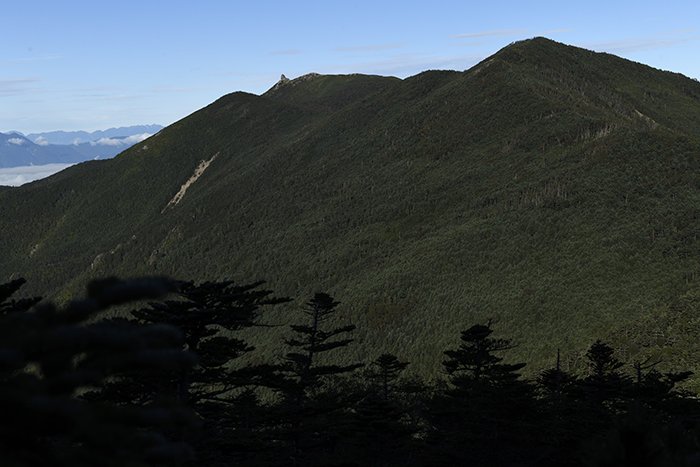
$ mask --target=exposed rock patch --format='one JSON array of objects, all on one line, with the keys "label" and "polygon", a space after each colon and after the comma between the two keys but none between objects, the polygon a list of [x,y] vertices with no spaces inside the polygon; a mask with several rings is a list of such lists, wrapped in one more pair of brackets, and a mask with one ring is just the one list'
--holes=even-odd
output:
[{"label": "exposed rock patch", "polygon": [[216,153],[213,157],[208,160],[202,160],[195,170],[192,176],[182,185],[180,189],[162,210],[161,214],[165,212],[169,207],[173,207],[180,203],[190,186],[199,179],[210,165],[216,158],[220,153]]},{"label": "exposed rock patch", "polygon": [[278,82],[273,86],[266,92],[273,92],[285,86],[290,85],[295,85],[317,77],[321,74],[312,72],[298,77],[293,79],[288,79],[283,73]]},{"label": "exposed rock patch", "polygon": [[649,128],[654,129],[658,128],[659,124],[654,120],[636,109],[634,109],[634,115],[643,121],[647,124]]}]

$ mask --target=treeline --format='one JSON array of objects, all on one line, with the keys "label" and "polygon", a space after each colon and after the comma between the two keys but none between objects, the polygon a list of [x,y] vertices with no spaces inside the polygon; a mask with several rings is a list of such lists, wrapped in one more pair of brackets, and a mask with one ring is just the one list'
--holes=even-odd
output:
[{"label": "treeline", "polygon": [[[588,372],[573,375],[556,364],[530,381],[520,377],[525,363],[509,363],[505,356],[514,345],[509,339],[497,337],[490,322],[475,325],[455,335],[455,348],[444,351],[443,380],[427,382],[407,375],[410,363],[402,360],[399,349],[389,349],[372,361],[344,363],[343,351],[352,344],[353,325],[340,325],[342,308],[332,296],[318,292],[301,308],[283,343],[284,357],[278,361],[250,364],[255,347],[240,336],[243,330],[259,325],[263,310],[290,301],[273,295],[261,282],[243,285],[227,281],[197,284],[156,278],[122,281],[110,278],[89,284],[86,297],[59,307],[36,298],[14,299],[24,282],[20,279],[0,286],[0,461],[4,466],[143,466],[147,465],[436,466],[681,466],[700,465],[700,406],[696,395],[678,388],[691,372],[658,372],[656,360],[626,364],[616,359],[613,348],[598,340],[587,350]],[[126,313],[107,313],[111,308],[134,309]]]}]

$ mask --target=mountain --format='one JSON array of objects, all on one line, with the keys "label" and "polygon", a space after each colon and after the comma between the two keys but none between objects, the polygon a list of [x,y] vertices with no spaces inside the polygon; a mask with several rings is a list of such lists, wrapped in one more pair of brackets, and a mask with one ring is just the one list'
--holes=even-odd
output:
[{"label": "mountain", "polygon": [[[700,82],[616,57],[537,38],[512,44],[466,71],[428,71],[406,79],[356,75],[337,76],[311,75],[281,82],[263,95],[233,92],[109,160],[83,163],[24,187],[0,190],[0,281],[24,275],[35,291],[63,298],[82,288],[89,278],[110,275],[164,274],[196,280],[230,277],[241,281],[264,278],[277,294],[295,296],[301,304],[313,291],[327,291],[343,302],[350,320],[357,325],[358,356],[372,357],[389,350],[412,362],[413,369],[428,373],[470,324],[493,318],[495,331],[520,343],[512,356],[532,363],[530,371],[551,363],[560,348],[566,368],[581,365],[582,353],[596,337],[610,341],[629,359],[655,353],[669,366],[700,369],[698,310],[700,299]],[[286,323],[284,311],[266,318],[273,324]],[[274,342],[258,346],[264,351],[277,352]]]},{"label": "mountain", "polygon": [[74,163],[90,160],[110,158],[131,146],[144,140],[161,129],[160,125],[143,125],[110,129],[91,133],[83,132],[60,132],[38,133],[25,136],[17,131],[6,134],[0,133],[0,185],[18,185],[48,176]]},{"label": "mountain", "polygon": [[4,134],[0,132],[0,168],[21,166],[40,165],[55,163],[73,163],[86,160],[85,156],[77,147],[52,145],[43,146],[36,144],[22,135],[17,133]]},{"label": "mountain", "polygon": [[160,125],[154,124],[148,125],[138,125],[126,127],[111,128],[106,130],[100,130],[92,132],[80,131],[56,131],[40,133],[33,133],[26,136],[33,141],[42,141],[49,144],[57,144],[62,145],[77,144],[103,141],[112,139],[119,140],[123,140],[131,136],[147,134],[152,135],[164,128]]}]

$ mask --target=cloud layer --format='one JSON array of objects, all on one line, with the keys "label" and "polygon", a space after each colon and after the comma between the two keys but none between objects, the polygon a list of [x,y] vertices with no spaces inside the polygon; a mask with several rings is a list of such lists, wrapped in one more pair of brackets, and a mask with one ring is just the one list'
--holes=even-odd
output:
[{"label": "cloud layer", "polygon": [[101,138],[96,141],[91,143],[92,145],[107,146],[130,146],[138,143],[143,141],[153,135],[151,134],[145,133],[133,135],[125,138]]},{"label": "cloud layer", "polygon": [[75,164],[48,164],[46,165],[17,167],[0,169],[0,185],[7,186],[19,186],[29,182],[45,178]]}]

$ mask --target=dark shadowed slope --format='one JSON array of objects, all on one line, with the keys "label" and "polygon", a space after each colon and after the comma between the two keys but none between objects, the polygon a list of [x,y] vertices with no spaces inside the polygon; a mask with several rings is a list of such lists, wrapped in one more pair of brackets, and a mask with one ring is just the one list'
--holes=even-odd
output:
[{"label": "dark shadowed slope", "polygon": [[[654,351],[667,352],[672,344],[654,337],[682,327],[672,309],[697,304],[700,243],[700,83],[679,75],[539,38],[512,44],[466,72],[429,71],[404,80],[369,76],[308,76],[281,83],[262,96],[240,93],[229,94],[110,161],[81,164],[55,176],[18,189],[0,191],[0,279],[25,275],[37,290],[58,293],[78,288],[91,276],[162,273],[189,278],[265,278],[278,294],[299,296],[326,289],[352,309],[362,352],[399,351],[423,370],[440,359],[440,351],[453,345],[455,332],[482,318],[498,317],[498,329],[520,342],[519,357],[539,364],[551,359],[558,347],[582,349],[595,337],[609,337],[632,354],[646,342]],[[685,329],[673,346],[695,364],[698,360],[697,329]]]}]

